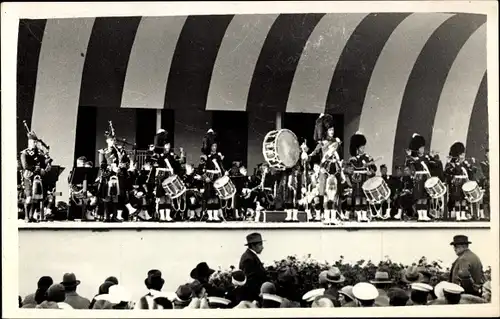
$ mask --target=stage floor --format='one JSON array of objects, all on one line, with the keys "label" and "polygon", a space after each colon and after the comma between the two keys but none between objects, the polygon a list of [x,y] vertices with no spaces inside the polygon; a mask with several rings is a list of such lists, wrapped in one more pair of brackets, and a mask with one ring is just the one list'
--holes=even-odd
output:
[{"label": "stage floor", "polygon": [[351,221],[336,225],[326,225],[320,222],[272,222],[266,223],[262,222],[236,221],[216,223],[198,222],[175,222],[171,223],[151,222],[130,222],[114,223],[92,222],[66,221],[43,222],[37,223],[27,223],[20,219],[18,225],[19,230],[66,229],[88,229],[92,230],[127,229],[132,229],[136,230],[145,229],[448,229],[452,228],[457,229],[490,229],[490,222],[443,222],[439,221],[433,222],[399,221],[377,221],[366,223],[360,223]]}]

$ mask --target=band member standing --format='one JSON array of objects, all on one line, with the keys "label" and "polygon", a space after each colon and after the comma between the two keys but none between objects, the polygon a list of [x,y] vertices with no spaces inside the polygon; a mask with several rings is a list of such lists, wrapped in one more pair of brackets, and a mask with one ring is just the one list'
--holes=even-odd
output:
[{"label": "band member standing", "polygon": [[[70,220],[78,219],[82,218],[83,221],[93,221],[94,217],[90,210],[96,207],[91,207],[90,202],[93,197],[92,193],[88,190],[88,185],[94,181],[86,181],[87,185],[79,184],[73,184],[72,181],[73,169],[68,176],[68,182],[70,185],[70,195],[68,216]],[[83,156],[76,159],[76,168],[82,168],[86,167],[87,159]]]},{"label": "band member standing", "polygon": [[[391,196],[396,193],[393,176],[387,174],[388,170],[386,165],[382,164],[380,167],[381,176],[383,180],[384,180],[391,191]],[[386,219],[390,217],[392,212],[393,204],[391,200],[389,198],[389,200],[382,203],[381,206],[382,211],[385,212],[384,219]]]},{"label": "band member standing", "polygon": [[298,202],[300,193],[299,184],[299,178],[298,173],[300,168],[297,166],[293,168],[287,168],[283,173],[279,188],[281,194],[280,194],[283,198],[286,215],[285,221],[298,221]]},{"label": "band member standing", "polygon": [[20,153],[20,157],[23,173],[23,184],[25,196],[25,202],[24,206],[25,210],[25,220],[28,222],[36,222],[35,213],[39,213],[43,221],[43,211],[41,204],[43,201],[43,195],[44,191],[43,187],[42,178],[45,175],[47,166],[46,158],[36,146],[36,143],[38,139],[34,132],[30,132],[28,135],[28,147]]},{"label": "band member standing", "polygon": [[[403,210],[402,207],[400,197],[402,193],[403,189],[403,168],[399,165],[395,167],[395,171],[393,175],[389,179],[391,183],[388,185],[391,191],[392,206],[391,210],[392,210],[391,214],[395,220],[401,220]],[[381,172],[383,166],[386,166],[384,165],[381,166]],[[382,172],[382,178],[384,175]],[[397,213],[393,215],[393,212]]]},{"label": "band member standing", "polygon": [[137,217],[139,220],[148,221],[152,219],[151,215],[154,209],[154,196],[153,192],[155,183],[154,182],[154,172],[151,159],[146,159],[143,165],[142,170],[136,173],[132,191],[131,190],[130,202],[134,209],[138,210]]},{"label": "band member standing", "polygon": [[203,187],[202,176],[196,172],[191,164],[186,164],[185,168],[184,183],[187,189],[186,194],[186,205],[188,217],[189,220],[192,221],[196,220],[196,218],[201,219],[202,206],[202,202],[201,198],[200,191]]},{"label": "band member standing", "polygon": [[414,173],[414,182],[413,197],[415,205],[415,209],[417,212],[419,221],[428,221],[432,220],[428,216],[428,201],[429,197],[425,188],[425,181],[431,177],[431,172],[436,165],[433,157],[425,153],[425,149],[426,141],[420,134],[414,133],[410,142],[409,148],[406,152],[405,166],[409,166]]},{"label": "band member standing", "polygon": [[[337,172],[342,170],[342,162],[337,152],[338,147],[341,143],[340,139],[336,138],[333,123],[333,117],[328,114],[321,114],[316,123],[314,135],[315,139],[318,143],[314,151],[308,156],[311,158],[320,155],[320,162],[321,168],[319,176],[319,182],[318,195],[325,223],[330,223],[331,220],[335,221],[337,220],[336,213],[331,210],[324,210],[325,198],[327,183],[338,183],[337,178],[335,175]],[[336,180],[327,181],[328,178]]]},{"label": "band member standing", "polygon": [[490,207],[489,209],[490,189],[490,184],[489,182],[490,178],[489,157],[489,150],[488,147],[485,151],[485,154],[486,160],[481,162],[482,178],[480,182],[480,184],[484,191],[483,202],[483,209],[485,214],[489,217]]},{"label": "band member standing", "polygon": [[359,132],[358,132],[352,136],[350,140],[350,145],[349,149],[351,157],[349,160],[349,164],[353,167],[351,181],[353,188],[352,194],[354,205],[354,210],[356,214],[358,222],[365,222],[369,221],[368,216],[368,209],[367,200],[362,188],[365,181],[374,176],[377,169],[373,158],[365,153],[365,148],[367,141],[365,136]]},{"label": "band member standing", "polygon": [[222,164],[222,154],[218,153],[217,148],[217,136],[210,128],[203,140],[202,152],[207,153],[207,148],[209,151],[205,168],[204,200],[206,203],[207,213],[209,222],[215,221],[216,222],[220,222],[223,217],[222,212],[220,199],[219,198],[214,187],[214,182],[225,174]]},{"label": "band member standing", "polygon": [[450,147],[449,156],[450,159],[446,165],[445,170],[447,177],[450,192],[448,206],[450,211],[454,210],[457,221],[467,221],[468,206],[462,189],[463,184],[467,182],[472,177],[475,172],[474,163],[469,163],[465,158],[465,148],[464,144],[460,142],[456,142]]}]

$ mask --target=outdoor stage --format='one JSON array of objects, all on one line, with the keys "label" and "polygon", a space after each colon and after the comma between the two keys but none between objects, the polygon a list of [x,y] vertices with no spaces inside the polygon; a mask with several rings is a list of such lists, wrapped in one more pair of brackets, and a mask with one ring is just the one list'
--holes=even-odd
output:
[{"label": "outdoor stage", "polygon": [[245,248],[245,236],[252,232],[260,232],[266,242],[261,258],[266,265],[293,255],[300,258],[309,256],[321,262],[334,262],[343,256],[345,262],[356,262],[360,260],[371,260],[376,263],[387,258],[399,263],[412,264],[424,256],[430,261],[441,260],[444,268],[449,267],[456,257],[449,243],[455,234],[466,234],[472,242],[471,249],[480,256],[485,266],[492,265],[494,259],[487,244],[495,240],[487,222],[432,222],[426,223],[389,221],[365,223],[346,223],[336,226],[316,222],[280,223],[227,222],[223,223],[185,222],[170,223],[142,222],[107,223],[97,222],[61,222],[27,223],[19,221],[19,282],[21,295],[32,293],[40,276],[49,274],[57,282],[65,272],[74,272],[81,281],[79,292],[86,296],[93,296],[106,276],[115,275],[138,298],[144,291],[144,279],[148,270],[156,268],[161,270],[166,281],[164,291],[174,291],[180,285],[189,281],[189,272],[198,262],[205,261],[214,269],[227,269],[232,265],[238,267],[239,259]]}]

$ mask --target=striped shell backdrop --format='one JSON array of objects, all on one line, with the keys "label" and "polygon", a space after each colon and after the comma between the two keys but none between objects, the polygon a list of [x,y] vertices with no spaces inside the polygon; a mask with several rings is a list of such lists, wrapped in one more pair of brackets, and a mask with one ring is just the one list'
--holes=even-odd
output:
[{"label": "striped shell backdrop", "polygon": [[25,119],[53,148],[53,155],[61,165],[68,167],[73,163],[78,110],[80,106],[131,108],[202,110],[226,110],[256,112],[263,109],[296,113],[343,113],[345,122],[344,136],[346,140],[359,129],[367,136],[371,155],[383,156],[388,168],[400,162],[412,134],[417,131],[425,137],[430,148],[446,155],[451,144],[457,140],[466,143],[469,155],[480,156],[488,143],[486,55],[486,15],[442,13],[327,13],[308,14],[227,15],[159,17],[112,17],[35,20],[20,20],[18,54],[18,142],[26,139],[21,120]]}]

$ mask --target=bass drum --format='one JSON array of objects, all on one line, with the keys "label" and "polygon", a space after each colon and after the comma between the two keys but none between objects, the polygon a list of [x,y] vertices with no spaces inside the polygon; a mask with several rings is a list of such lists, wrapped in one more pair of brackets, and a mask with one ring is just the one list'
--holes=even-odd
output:
[{"label": "bass drum", "polygon": [[265,136],[262,150],[264,158],[271,168],[282,170],[294,167],[300,158],[301,150],[296,135],[291,131],[287,129],[277,130],[271,131]]}]

